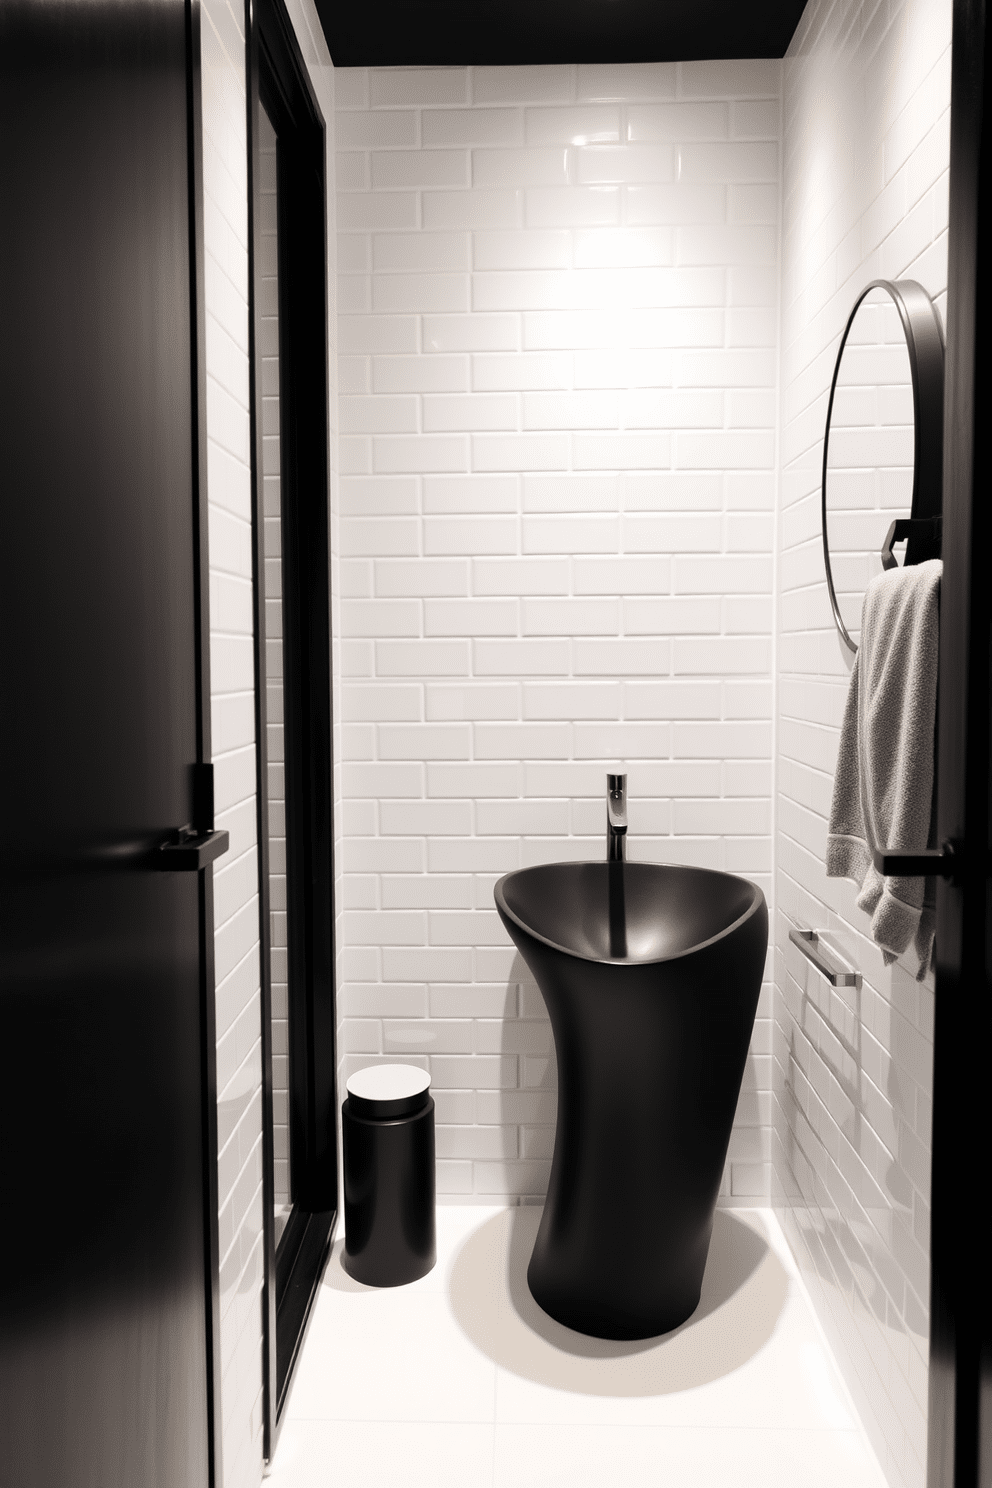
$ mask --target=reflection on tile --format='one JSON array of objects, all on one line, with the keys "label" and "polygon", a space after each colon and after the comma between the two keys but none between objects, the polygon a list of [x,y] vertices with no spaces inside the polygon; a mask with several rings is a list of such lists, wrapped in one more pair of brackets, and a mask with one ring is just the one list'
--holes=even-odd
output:
[{"label": "reflection on tile", "polygon": [[399,1488],[423,1483],[458,1488],[525,1488],[529,1485],[707,1488],[886,1487],[802,1287],[782,1232],[770,1210],[718,1212],[700,1306],[687,1324],[660,1339],[628,1343],[591,1339],[558,1325],[537,1308],[526,1287],[526,1269],[541,1209],[457,1206],[438,1210],[438,1266],[410,1287],[381,1290],[360,1285],[342,1268],[340,1239],[332,1252],[295,1382],[270,1479],[279,1488]]}]

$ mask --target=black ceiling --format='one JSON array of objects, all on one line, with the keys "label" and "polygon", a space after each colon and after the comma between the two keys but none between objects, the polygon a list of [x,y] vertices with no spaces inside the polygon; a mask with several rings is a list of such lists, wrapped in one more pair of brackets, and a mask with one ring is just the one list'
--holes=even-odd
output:
[{"label": "black ceiling", "polygon": [[315,0],[335,66],[496,65],[627,62],[783,57],[802,13],[806,0],[619,0],[525,0],[376,0],[376,4]]}]

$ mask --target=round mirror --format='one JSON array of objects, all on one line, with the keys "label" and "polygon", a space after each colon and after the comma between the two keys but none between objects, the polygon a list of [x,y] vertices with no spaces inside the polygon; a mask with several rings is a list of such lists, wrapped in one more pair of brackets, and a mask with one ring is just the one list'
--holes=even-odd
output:
[{"label": "round mirror", "polygon": [[852,651],[857,650],[863,597],[870,580],[895,562],[935,556],[933,518],[939,517],[943,403],[943,346],[939,322],[929,297],[916,283],[875,281],[857,299],[842,338],[832,382],[824,441],[822,492],[823,545],[829,596],[840,636]]}]

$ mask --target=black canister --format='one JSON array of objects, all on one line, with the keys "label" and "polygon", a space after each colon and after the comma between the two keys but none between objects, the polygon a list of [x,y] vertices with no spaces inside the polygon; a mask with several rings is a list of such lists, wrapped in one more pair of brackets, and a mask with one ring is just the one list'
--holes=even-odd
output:
[{"label": "black canister", "polygon": [[431,1270],[436,1261],[434,1103],[429,1093],[429,1075],[413,1065],[372,1066],[350,1077],[342,1110],[345,1220],[345,1268],[357,1281],[374,1286],[397,1286],[417,1280]]}]

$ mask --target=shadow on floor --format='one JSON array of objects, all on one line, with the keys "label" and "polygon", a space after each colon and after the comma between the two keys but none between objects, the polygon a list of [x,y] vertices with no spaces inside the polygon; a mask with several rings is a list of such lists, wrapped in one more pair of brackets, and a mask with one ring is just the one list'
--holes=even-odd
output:
[{"label": "shadow on floor", "polygon": [[352,1277],[344,1268],[344,1238],[338,1238],[334,1242],[322,1279],[322,1285],[338,1291],[350,1293],[374,1293],[382,1289],[367,1285]]},{"label": "shadow on floor", "polygon": [[521,1207],[500,1212],[468,1237],[454,1258],[449,1280],[449,1300],[455,1318],[472,1342],[499,1366],[525,1378],[556,1389],[601,1396],[653,1396],[695,1388],[732,1372],[752,1358],[771,1337],[787,1297],[788,1275],[762,1233],[730,1213],[718,1210],[699,1305],[692,1317],[679,1328],[658,1338],[628,1342],[590,1338],[560,1325],[540,1309],[527,1288],[526,1272],[542,1212],[539,1207]]}]

